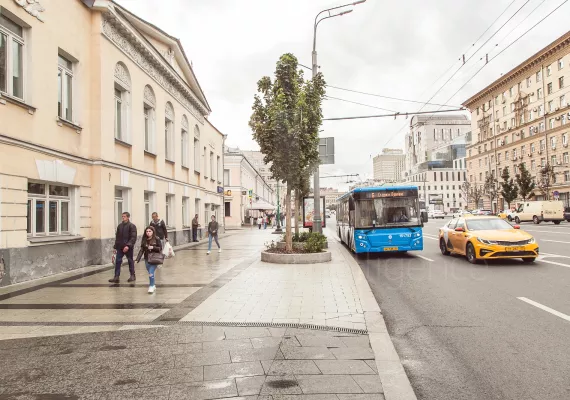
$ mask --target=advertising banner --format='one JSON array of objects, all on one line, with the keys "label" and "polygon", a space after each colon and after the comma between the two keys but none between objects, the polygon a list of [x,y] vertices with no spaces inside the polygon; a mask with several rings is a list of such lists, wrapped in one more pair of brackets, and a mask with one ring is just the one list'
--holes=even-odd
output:
[{"label": "advertising banner", "polygon": [[429,204],[439,205],[443,204],[443,194],[429,194]]},{"label": "advertising banner", "polygon": [[[303,200],[303,227],[308,228],[313,226],[314,212],[314,197],[304,197]],[[325,196],[320,196],[321,202],[321,226],[326,228],[325,207]]]}]

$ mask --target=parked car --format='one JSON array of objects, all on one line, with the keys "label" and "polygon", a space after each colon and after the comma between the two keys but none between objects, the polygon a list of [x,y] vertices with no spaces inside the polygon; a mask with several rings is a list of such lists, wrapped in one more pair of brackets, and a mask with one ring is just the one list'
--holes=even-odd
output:
[{"label": "parked car", "polygon": [[483,209],[477,209],[470,212],[474,215],[478,215],[485,216],[493,215],[492,211],[491,210]]},{"label": "parked car", "polygon": [[546,201],[527,201],[523,202],[512,216],[516,223],[518,224],[525,221],[531,221],[536,224],[543,222],[554,222],[554,224],[560,224],[560,222],[565,220],[564,206],[562,201],[554,200],[550,200]]},{"label": "parked car", "polygon": [[460,218],[468,214],[471,215],[471,212],[467,210],[459,210],[455,212],[454,212],[452,216],[452,218]]},{"label": "parked car", "polygon": [[513,214],[514,214],[514,210],[508,209],[506,209],[498,213],[498,217],[505,220],[511,221],[514,219]]},{"label": "parked car", "polygon": [[568,222],[570,222],[570,207],[565,207],[564,210],[564,219]]},{"label": "parked car", "polygon": [[440,250],[443,255],[455,254],[464,255],[470,263],[474,264],[481,260],[513,258],[521,258],[525,262],[534,262],[538,256],[538,245],[532,235],[520,229],[518,225],[513,226],[507,222],[495,216],[473,216],[465,219],[453,219],[439,230],[439,244]]},{"label": "parked car", "polygon": [[437,219],[444,219],[445,215],[446,215],[443,211],[439,210],[430,210],[428,213],[428,218]]}]

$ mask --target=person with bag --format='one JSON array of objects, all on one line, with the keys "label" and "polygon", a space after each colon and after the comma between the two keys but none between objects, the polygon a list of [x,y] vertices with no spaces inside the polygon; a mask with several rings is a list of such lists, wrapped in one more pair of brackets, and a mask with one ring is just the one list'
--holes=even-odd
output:
[{"label": "person with bag", "polygon": [[130,215],[127,211],[122,214],[122,222],[117,226],[114,248],[113,254],[116,255],[115,260],[115,271],[114,278],[110,279],[109,282],[114,283],[119,283],[120,272],[123,258],[125,255],[128,260],[130,275],[128,282],[133,282],[136,280],[134,260],[133,258],[134,254],[134,248],[137,237],[137,230],[135,225],[130,222]]},{"label": "person with bag", "polygon": [[157,268],[163,263],[164,257],[162,253],[162,241],[157,237],[155,229],[153,226],[148,226],[146,229],[141,242],[141,246],[136,261],[138,263],[144,255],[145,264],[149,275],[149,286],[148,293],[151,294],[156,291],[155,280],[155,273]]},{"label": "person with bag", "polygon": [[151,226],[155,229],[156,235],[161,241],[163,246],[164,246],[165,241],[168,241],[168,234],[166,225],[164,221],[164,220],[159,219],[157,212],[153,212],[152,215],[152,219],[149,224]]},{"label": "person with bag", "polygon": [[208,225],[208,229],[209,241],[207,254],[210,254],[211,250],[212,242],[214,239],[218,247],[218,252],[221,253],[221,248],[218,239],[218,230],[219,226],[217,221],[216,220],[214,215],[212,215],[211,220],[211,221]]}]

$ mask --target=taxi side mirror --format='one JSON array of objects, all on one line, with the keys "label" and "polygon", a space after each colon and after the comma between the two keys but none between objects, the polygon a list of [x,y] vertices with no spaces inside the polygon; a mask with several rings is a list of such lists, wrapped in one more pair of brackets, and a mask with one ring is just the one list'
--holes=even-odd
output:
[{"label": "taxi side mirror", "polygon": [[514,225],[513,228],[516,229],[520,229],[520,225]]},{"label": "taxi side mirror", "polygon": [[454,231],[459,232],[463,232],[465,231],[463,227],[458,227],[454,229],[456,230]]}]

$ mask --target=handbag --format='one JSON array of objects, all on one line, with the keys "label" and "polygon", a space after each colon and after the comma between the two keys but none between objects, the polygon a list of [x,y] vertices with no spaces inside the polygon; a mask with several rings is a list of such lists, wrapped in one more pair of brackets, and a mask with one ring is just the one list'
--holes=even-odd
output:
[{"label": "handbag", "polygon": [[163,264],[165,256],[161,253],[153,252],[149,252],[147,259],[147,262],[152,265],[159,265]]}]

